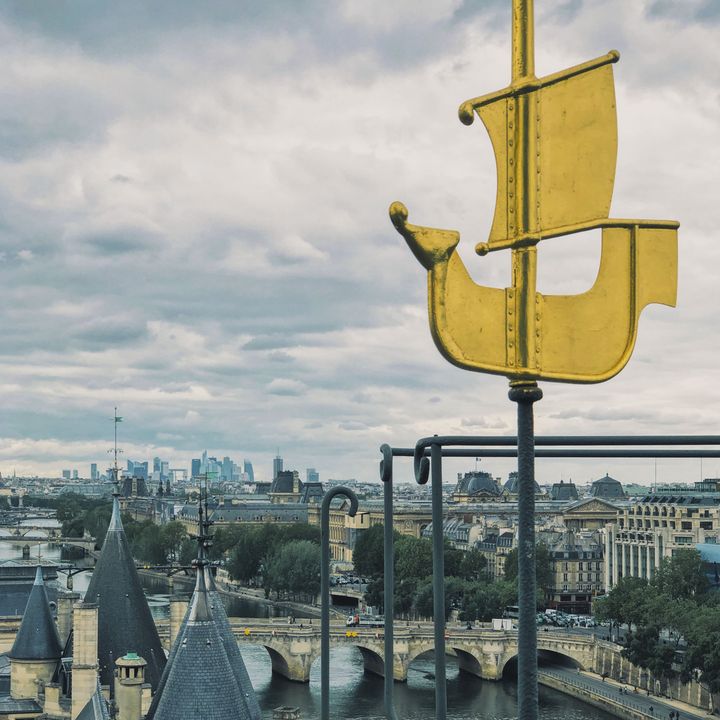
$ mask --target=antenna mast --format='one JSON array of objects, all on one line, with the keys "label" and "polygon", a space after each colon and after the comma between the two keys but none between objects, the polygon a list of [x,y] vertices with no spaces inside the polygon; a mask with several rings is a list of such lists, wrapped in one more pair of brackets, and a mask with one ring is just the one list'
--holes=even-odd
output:
[{"label": "antenna mast", "polygon": [[123,453],[122,449],[118,449],[117,442],[117,424],[123,421],[122,416],[118,416],[117,411],[117,407],[115,407],[113,420],[114,424],[114,446],[112,450],[108,451],[113,453],[114,460],[112,469],[113,479],[115,486],[115,494],[119,494],[119,471],[117,459],[118,453]]}]

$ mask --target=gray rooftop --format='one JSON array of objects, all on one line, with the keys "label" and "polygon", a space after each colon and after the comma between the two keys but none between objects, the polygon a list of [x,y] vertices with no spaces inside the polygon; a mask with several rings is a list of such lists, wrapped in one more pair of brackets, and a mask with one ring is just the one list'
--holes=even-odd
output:
[{"label": "gray rooftop", "polygon": [[26,605],[20,627],[9,655],[11,659],[34,660],[59,660],[61,653],[61,646],[56,627],[50,609],[42,574],[42,568],[38,567],[36,573],[36,577]]}]

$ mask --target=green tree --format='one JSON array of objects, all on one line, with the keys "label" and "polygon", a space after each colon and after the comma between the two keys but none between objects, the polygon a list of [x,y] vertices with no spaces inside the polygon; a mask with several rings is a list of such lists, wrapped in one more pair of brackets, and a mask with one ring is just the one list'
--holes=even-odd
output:
[{"label": "green tree", "polygon": [[243,526],[243,531],[239,534],[236,544],[231,552],[227,567],[232,578],[242,582],[248,582],[259,575],[262,562],[268,547],[263,529],[256,526]]},{"label": "green tree", "polygon": [[622,654],[635,664],[650,671],[654,676],[668,678],[675,674],[672,665],[675,651],[674,647],[665,645],[660,640],[660,628],[655,624],[642,626],[629,636]]},{"label": "green tree", "polygon": [[186,537],[181,543],[178,560],[180,565],[186,566],[190,565],[197,556],[197,543],[193,538]]},{"label": "green tree", "polygon": [[432,574],[432,546],[430,540],[409,536],[401,536],[395,544],[395,572],[396,580],[400,583],[409,581],[416,582]]},{"label": "green tree", "polygon": [[687,647],[681,671],[681,679],[686,682],[696,677],[713,693],[720,693],[720,608],[716,605],[707,605],[697,609],[687,620],[684,636],[687,643]]},{"label": "green tree", "polygon": [[660,593],[664,594],[674,600],[681,600],[701,597],[708,591],[709,583],[703,568],[703,562],[699,552],[693,548],[680,548],[675,550],[672,557],[663,559],[651,582],[652,586]]},{"label": "green tree", "polygon": [[160,527],[160,534],[161,544],[167,558],[173,562],[177,561],[180,555],[183,542],[187,538],[187,533],[183,524],[177,521],[172,521]]},{"label": "green tree", "polygon": [[444,542],[444,568],[446,577],[458,577],[461,573],[461,568],[463,560],[464,552],[452,547],[449,540],[445,537]]},{"label": "green tree", "polygon": [[[554,575],[549,551],[547,547],[543,542],[536,545],[536,581],[538,589],[544,597],[548,590],[554,586]],[[513,548],[508,554],[505,559],[504,570],[505,579],[510,581],[517,582],[518,568],[518,548]]]},{"label": "green tree", "polygon": [[[466,592],[469,590],[469,583],[457,577],[447,577],[444,584],[445,608],[445,620],[449,618],[452,611],[461,608],[463,603]],[[432,579],[428,578],[418,584],[417,590],[415,596],[414,609],[421,617],[434,617],[434,600]]]},{"label": "green tree", "polygon": [[478,582],[469,584],[462,599],[461,611],[459,615],[461,620],[487,622],[493,619],[502,617],[505,607],[517,604],[517,583],[505,580],[498,580],[494,582]]},{"label": "green tree", "polygon": [[376,525],[368,529],[359,531],[353,551],[353,562],[356,572],[361,576],[372,578],[382,576],[384,571],[384,525]]},{"label": "green tree", "polygon": [[85,528],[82,517],[77,517],[73,518],[69,518],[63,521],[62,526],[62,532],[63,536],[81,538],[84,534]]},{"label": "green tree", "polygon": [[458,575],[466,580],[473,580],[478,581],[487,578],[487,559],[479,550],[473,549],[469,549],[463,556]]},{"label": "green tree", "polygon": [[280,593],[286,592],[295,595],[302,595],[306,597],[313,597],[318,594],[320,587],[320,549],[318,545],[306,540],[285,544],[266,560],[264,577],[266,589]]},{"label": "green tree", "polygon": [[644,579],[632,577],[622,577],[609,595],[594,601],[593,610],[598,619],[602,621],[610,621],[620,625],[641,625],[647,613],[647,599],[648,583]]}]

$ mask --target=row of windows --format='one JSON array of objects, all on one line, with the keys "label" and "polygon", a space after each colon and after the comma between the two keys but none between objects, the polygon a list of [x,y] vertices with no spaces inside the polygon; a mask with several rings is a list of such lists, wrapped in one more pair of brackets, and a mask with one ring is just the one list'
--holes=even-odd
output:
[{"label": "row of windows", "polygon": [[[584,579],[587,581],[593,581],[592,573],[586,573],[586,577],[584,578],[583,573],[578,573],[578,582],[582,582]],[[595,580],[599,582],[601,578],[600,573],[595,573]],[[564,572],[563,577],[563,581],[566,582],[568,581],[568,574]]]},{"label": "row of windows", "polygon": [[[592,570],[593,563],[589,561],[586,564],[586,568],[583,567],[583,563],[582,561],[578,563],[578,570],[582,571],[583,569]],[[595,570],[601,570],[601,564],[598,560],[595,563]],[[569,571],[569,563],[565,561],[563,568],[565,571]]]}]

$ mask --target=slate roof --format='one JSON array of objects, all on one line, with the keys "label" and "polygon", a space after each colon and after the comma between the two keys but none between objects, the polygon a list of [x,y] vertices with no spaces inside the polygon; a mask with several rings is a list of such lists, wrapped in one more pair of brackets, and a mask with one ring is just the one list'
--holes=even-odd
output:
[{"label": "slate roof", "polygon": [[113,498],[113,512],[102,550],[85,595],[85,602],[98,603],[98,648],[101,685],[109,685],[112,694],[115,660],[133,651],[146,660],[145,679],[155,690],[165,667],[166,660],[150,610],[143,592],[122,524],[117,498]]},{"label": "slate roof", "polygon": [[594,481],[591,486],[590,493],[593,496],[602,498],[623,499],[626,497],[624,491],[620,482],[606,474],[606,476]]},{"label": "slate roof", "polygon": [[473,471],[465,473],[462,477],[459,477],[454,493],[466,495],[486,494],[499,496],[501,491],[491,474],[483,471]]},{"label": "slate roof", "polygon": [[12,715],[25,715],[30,716],[31,713],[34,718],[41,713],[42,709],[36,700],[32,699],[16,699],[9,696],[0,697],[0,717],[6,717]]},{"label": "slate roof", "polygon": [[260,720],[262,715],[223,608],[216,591],[208,589],[209,573],[201,560],[196,576],[196,586],[185,619],[175,642],[158,691],[145,720]]},{"label": "slate roof", "polygon": [[[516,470],[509,473],[508,479],[503,486],[507,493],[518,494],[519,490],[519,474]],[[537,481],[534,481],[534,494],[540,494],[542,491]]]},{"label": "slate roof", "polygon": [[36,577],[26,605],[20,627],[9,655],[11,659],[34,660],[59,660],[62,650],[55,623],[52,616],[42,574],[42,569],[38,567],[36,573]]},{"label": "slate roof", "polygon": [[95,691],[79,714],[76,720],[110,720],[110,717],[107,704],[102,693],[100,685],[98,681]]},{"label": "slate roof", "polygon": [[571,482],[565,483],[562,481],[559,483],[553,483],[550,495],[552,500],[578,500],[578,495],[576,486]]}]

